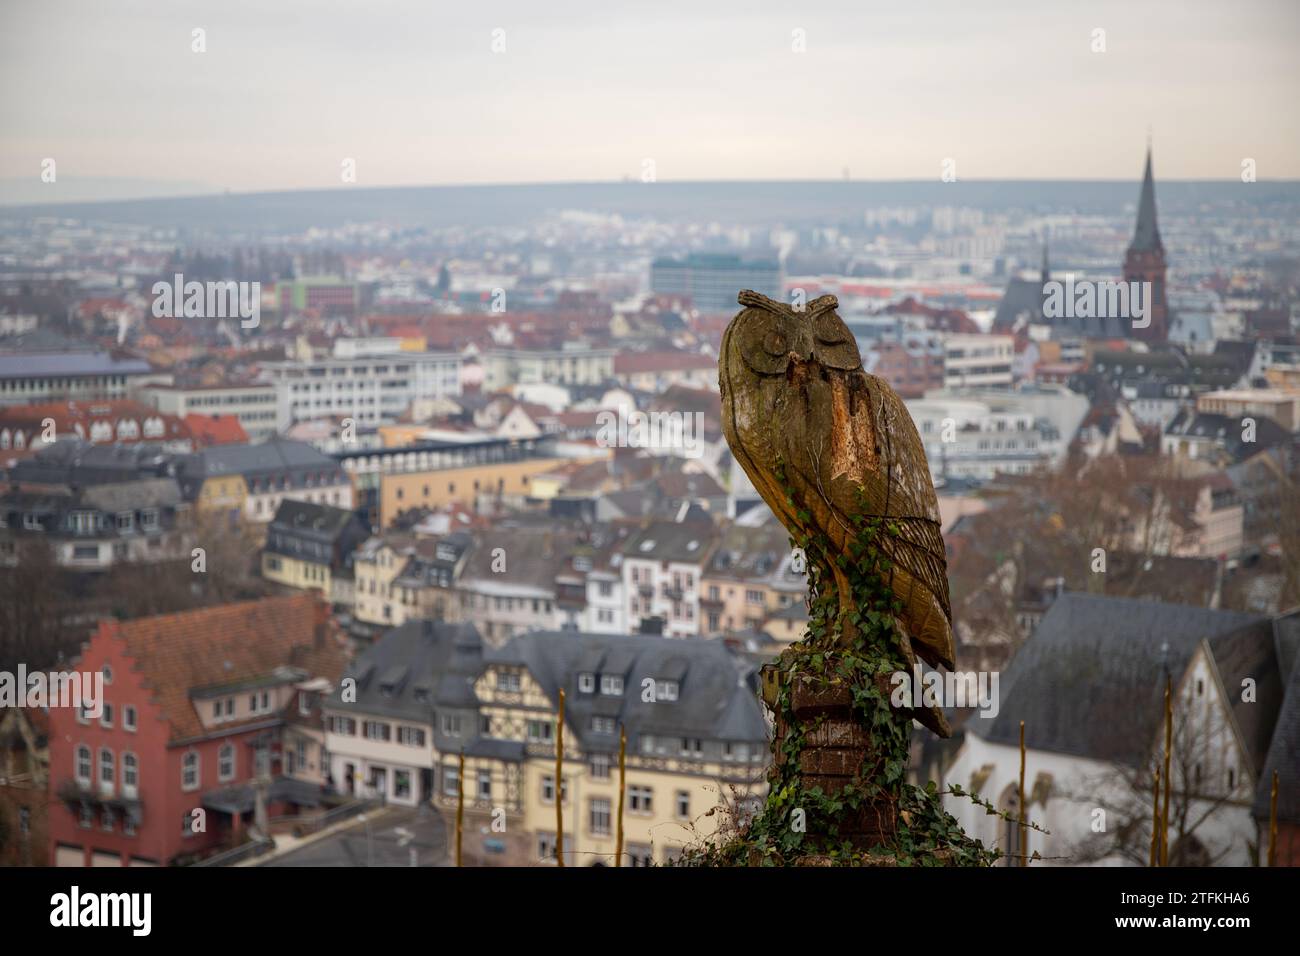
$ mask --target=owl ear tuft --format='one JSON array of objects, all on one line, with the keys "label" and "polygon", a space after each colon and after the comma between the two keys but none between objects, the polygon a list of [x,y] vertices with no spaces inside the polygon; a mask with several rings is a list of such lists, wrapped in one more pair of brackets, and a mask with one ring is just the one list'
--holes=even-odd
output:
[{"label": "owl ear tuft", "polygon": [[819,297],[807,303],[805,309],[808,318],[812,318],[823,312],[834,310],[838,307],[838,300],[836,296],[832,294],[828,294]]},{"label": "owl ear tuft", "polygon": [[750,290],[743,290],[738,295],[737,300],[740,305],[751,308],[757,308],[784,315],[790,311],[789,307],[760,293]]}]

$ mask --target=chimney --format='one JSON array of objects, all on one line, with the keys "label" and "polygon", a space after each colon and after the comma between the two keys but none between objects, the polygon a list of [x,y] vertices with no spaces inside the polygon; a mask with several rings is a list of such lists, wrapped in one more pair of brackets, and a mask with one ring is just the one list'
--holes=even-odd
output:
[{"label": "chimney", "polygon": [[314,601],[313,610],[314,614],[313,645],[317,650],[324,647],[327,635],[329,631],[331,618],[330,605],[322,598]]}]

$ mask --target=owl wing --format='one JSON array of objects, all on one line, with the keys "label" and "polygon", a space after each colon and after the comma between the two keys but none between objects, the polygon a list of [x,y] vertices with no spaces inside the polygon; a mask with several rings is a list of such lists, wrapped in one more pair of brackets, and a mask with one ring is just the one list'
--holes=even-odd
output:
[{"label": "owl wing", "polygon": [[891,559],[890,586],[903,605],[902,619],[917,653],[931,665],[954,666],[955,649],[952,636],[950,600],[938,505],[922,441],[902,400],[886,382],[858,368],[830,381],[828,407],[813,407],[812,416],[821,420],[815,431],[829,437],[829,446],[813,458],[813,475],[803,475],[831,508],[831,527],[826,529],[840,546],[844,546],[855,515],[864,514],[886,517],[891,529],[879,542]]}]

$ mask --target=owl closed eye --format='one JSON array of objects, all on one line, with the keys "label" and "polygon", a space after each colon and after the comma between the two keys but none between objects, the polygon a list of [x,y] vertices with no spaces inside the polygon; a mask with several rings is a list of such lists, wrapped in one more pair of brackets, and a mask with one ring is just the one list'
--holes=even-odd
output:
[{"label": "owl closed eye", "polygon": [[789,354],[794,346],[792,336],[787,332],[785,319],[775,314],[758,315],[745,330],[742,345],[742,356],[747,366],[756,373],[763,375],[777,375],[785,372],[789,359]]},{"label": "owl closed eye", "polygon": [[862,362],[856,341],[848,328],[835,314],[833,310],[826,310],[813,315],[814,357],[825,367],[843,370],[853,370],[861,367]]}]

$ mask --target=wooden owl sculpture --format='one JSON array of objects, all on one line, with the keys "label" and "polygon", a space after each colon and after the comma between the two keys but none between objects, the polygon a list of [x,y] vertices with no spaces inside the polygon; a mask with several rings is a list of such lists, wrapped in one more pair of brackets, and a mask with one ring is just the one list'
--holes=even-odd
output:
[{"label": "wooden owl sculpture", "polygon": [[[743,308],[729,324],[721,343],[720,376],[724,433],[733,454],[773,512],[795,534],[822,535],[829,539],[831,555],[850,555],[849,545],[861,531],[853,519],[864,514],[885,517],[894,532],[883,530],[876,544],[890,559],[887,586],[901,602],[902,649],[910,667],[918,656],[932,666],[954,667],[954,649],[944,547],[936,497],[921,439],[903,402],[886,382],[864,371],[855,338],[836,312],[837,298],[829,295],[812,300],[800,311],[750,290],[737,297]],[[846,573],[829,561],[841,610],[848,610],[853,600]],[[948,725],[936,708],[917,709],[916,719],[947,737]],[[776,474],[781,465],[798,504],[792,508]]]}]

